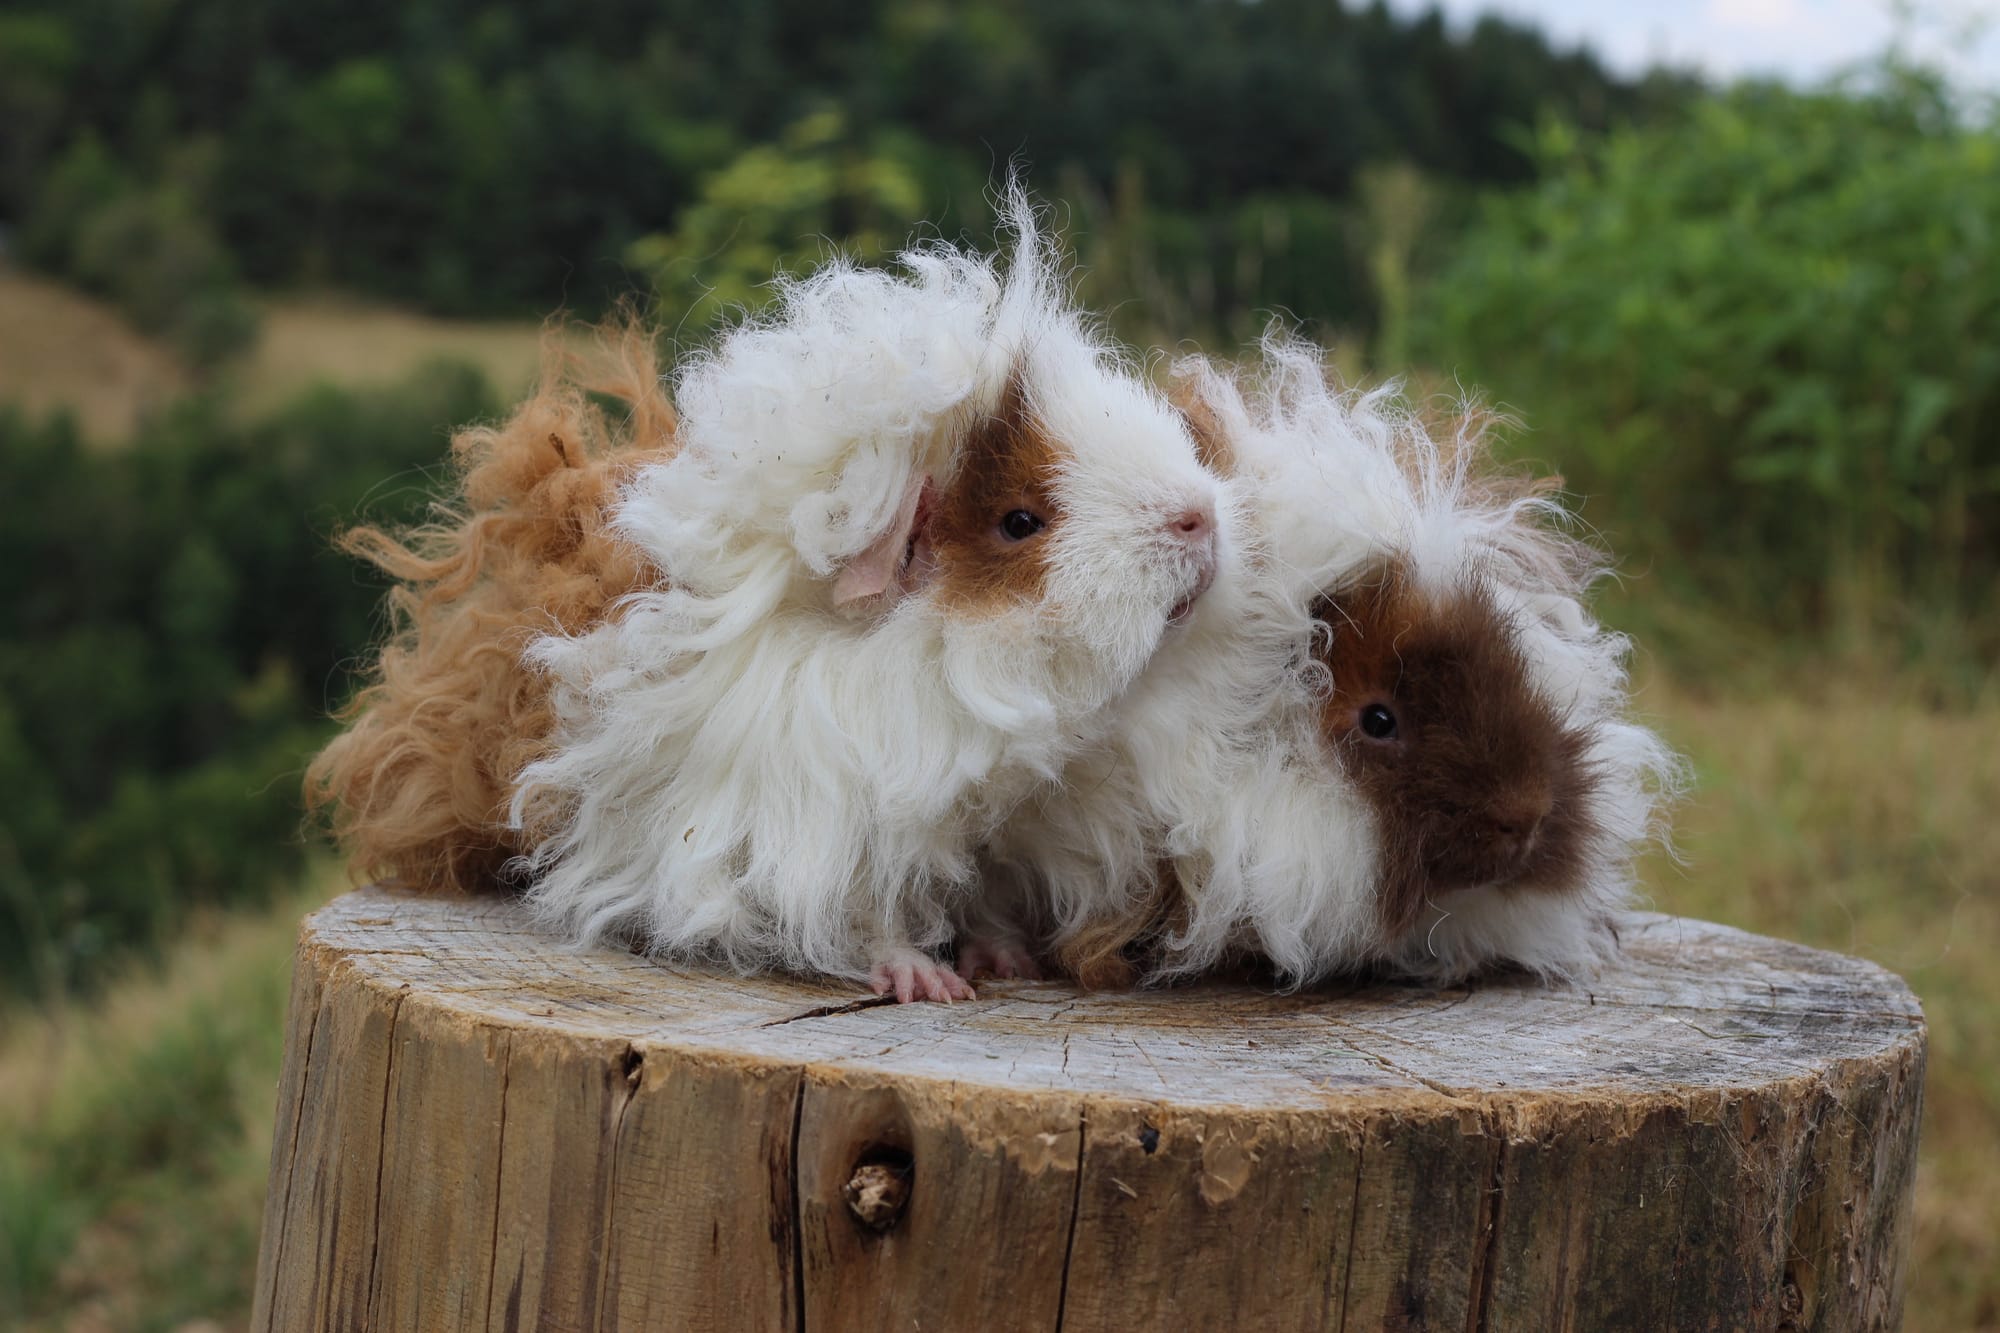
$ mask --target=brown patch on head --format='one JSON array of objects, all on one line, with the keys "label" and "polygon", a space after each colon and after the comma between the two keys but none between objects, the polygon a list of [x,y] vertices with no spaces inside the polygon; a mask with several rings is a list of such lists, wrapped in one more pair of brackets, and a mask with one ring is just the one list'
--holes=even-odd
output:
[{"label": "brown patch on head", "polygon": [[955,471],[944,484],[923,524],[922,540],[934,564],[942,600],[948,605],[973,610],[997,610],[1041,597],[1046,581],[1048,543],[1065,517],[1053,490],[1062,453],[1031,409],[1018,369],[1010,378],[994,411],[971,426],[958,452]]},{"label": "brown patch on head", "polygon": [[1417,586],[1402,565],[1393,562],[1373,581],[1320,603],[1314,611],[1331,632],[1314,653],[1331,671],[1334,689],[1321,710],[1321,730],[1336,758],[1375,810],[1384,843],[1377,908],[1384,928],[1397,934],[1416,926],[1428,902],[1450,891],[1487,886],[1491,891],[1564,892],[1574,888],[1583,870],[1591,775],[1583,759],[1584,740],[1532,686],[1512,628],[1477,583],[1437,593]]}]

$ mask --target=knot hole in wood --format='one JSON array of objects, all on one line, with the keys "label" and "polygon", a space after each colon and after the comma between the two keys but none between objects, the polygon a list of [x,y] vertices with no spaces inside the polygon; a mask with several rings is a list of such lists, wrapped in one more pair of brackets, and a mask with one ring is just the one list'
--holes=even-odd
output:
[{"label": "knot hole in wood", "polygon": [[854,1168],[843,1190],[843,1196],[851,1212],[861,1225],[874,1232],[885,1232],[897,1222],[908,1202],[914,1181],[914,1158],[908,1150],[878,1143],[864,1149],[855,1162]]}]

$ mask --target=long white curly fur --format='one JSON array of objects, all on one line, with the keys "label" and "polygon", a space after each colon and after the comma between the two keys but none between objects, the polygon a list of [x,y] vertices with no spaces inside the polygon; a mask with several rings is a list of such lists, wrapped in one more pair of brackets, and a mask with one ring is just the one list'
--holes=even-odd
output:
[{"label": "long white curly fur", "polygon": [[[1624,662],[1629,644],[1591,618],[1583,598],[1596,573],[1588,548],[1557,533],[1562,511],[1545,497],[1486,488],[1472,466],[1478,447],[1438,447],[1390,387],[1364,394],[1333,388],[1318,348],[1275,334],[1265,340],[1257,374],[1241,379],[1195,357],[1175,367],[1236,458],[1227,490],[1240,537],[1183,638],[1169,644],[1120,703],[1105,742],[1074,759],[1060,791],[1035,800],[995,837],[987,852],[996,897],[1044,917],[1061,941],[1107,920],[1144,919],[1160,863],[1170,861],[1183,911],[1155,948],[1152,979],[1202,971],[1239,948],[1265,956],[1294,983],[1371,964],[1444,981],[1504,960],[1549,976],[1575,976],[1599,964],[1614,946],[1609,915],[1629,897],[1635,849],[1654,832],[1658,801],[1679,783],[1679,762],[1660,739],[1629,716]],[[1512,624],[1532,682],[1588,740],[1586,762],[1597,774],[1587,812],[1583,888],[1559,895],[1477,889],[1443,895],[1415,931],[1391,936],[1374,910],[1382,847],[1374,811],[1328,752],[1315,720],[1331,682],[1311,654],[1314,600],[1347,584],[1393,553],[1430,586],[1481,582]]]},{"label": "long white curly fur", "polygon": [[[1172,526],[1198,527],[1215,506],[1215,482],[1196,461],[1184,421],[1067,302],[1059,270],[1019,193],[1007,201],[1015,242],[1009,264],[938,244],[905,252],[895,272],[836,262],[780,288],[771,314],[746,322],[677,372],[682,452],[640,472],[625,490],[616,522],[666,576],[589,635],[540,639],[531,653],[556,679],[558,745],[520,777],[514,819],[556,828],[530,859],[541,915],[582,940],[630,934],[655,951],[859,977],[946,945],[975,874],[974,850],[1025,798],[1053,781],[1170,633],[1170,610],[1198,592],[1224,540],[1212,521],[1192,539]],[[962,485],[965,440],[1016,392],[1054,449],[1046,480],[1061,519],[1041,535],[1045,576],[1037,591],[973,607],[952,586],[965,569],[927,571],[920,531],[932,491]]]}]

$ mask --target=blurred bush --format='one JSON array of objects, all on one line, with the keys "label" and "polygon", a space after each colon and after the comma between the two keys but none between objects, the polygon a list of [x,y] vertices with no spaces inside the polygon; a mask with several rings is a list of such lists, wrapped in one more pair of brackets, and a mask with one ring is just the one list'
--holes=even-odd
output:
[{"label": "blurred bush", "polygon": [[166,336],[192,367],[209,370],[249,345],[256,333],[256,316],[231,257],[211,225],[203,202],[216,170],[212,143],[183,144],[154,180],[141,182],[93,136],[84,135],[53,166],[21,228],[21,252],[32,264],[67,275],[77,284],[116,303],[142,330]]},{"label": "blurred bush", "polygon": [[264,909],[209,915],[144,960],[132,959],[87,1001],[59,1000],[34,1011],[0,996],[0,1201],[0,1326],[11,1330],[112,1329],[157,1333],[247,1325],[272,1128],[272,1096],[279,1069],[290,963],[298,915],[332,892],[331,875],[311,874]]},{"label": "blurred bush", "polygon": [[1749,86],[1699,103],[1669,122],[1592,136],[1552,123],[1538,137],[1541,183],[1491,202],[1420,304],[1420,352],[1521,411],[1533,428],[1527,450],[1558,460],[1623,555],[1650,575],[1648,596],[1696,600],[1727,617],[1888,660],[1921,654],[1987,662],[2000,643],[1995,591],[2000,559],[2000,122],[1954,104],[1936,81],[1889,67],[1867,89],[1803,93]]},{"label": "blurred bush", "polygon": [[901,133],[878,134],[873,142],[856,142],[839,111],[826,108],[788,127],[776,143],[752,147],[703,180],[695,199],[679,212],[673,231],[644,236],[627,250],[634,269],[651,275],[663,323],[699,334],[721,311],[761,304],[774,274],[801,274],[837,251],[867,262],[902,247],[923,217],[926,195],[912,162],[924,154],[921,142]]},{"label": "blurred bush", "polygon": [[212,397],[183,402],[118,452],[85,450],[65,417],[37,424],[0,410],[0,810],[0,978],[54,992],[89,978],[116,947],[149,939],[201,903],[256,899],[298,867],[296,776],[324,732],[343,660],[373,638],[381,590],[328,548],[327,535],[365,509],[392,523],[412,519],[430,499],[427,469],[441,463],[447,430],[497,409],[476,371],[433,365],[390,392],[314,391],[262,424],[236,426]]}]

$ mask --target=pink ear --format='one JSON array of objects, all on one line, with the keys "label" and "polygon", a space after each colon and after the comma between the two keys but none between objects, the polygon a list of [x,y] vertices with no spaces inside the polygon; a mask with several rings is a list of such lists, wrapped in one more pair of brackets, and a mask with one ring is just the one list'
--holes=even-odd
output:
[{"label": "pink ear", "polygon": [[927,474],[913,478],[887,531],[849,561],[834,583],[834,601],[837,607],[893,591],[897,598],[909,590],[907,575],[914,563],[913,556],[922,536],[918,525],[926,516],[932,481]]}]

